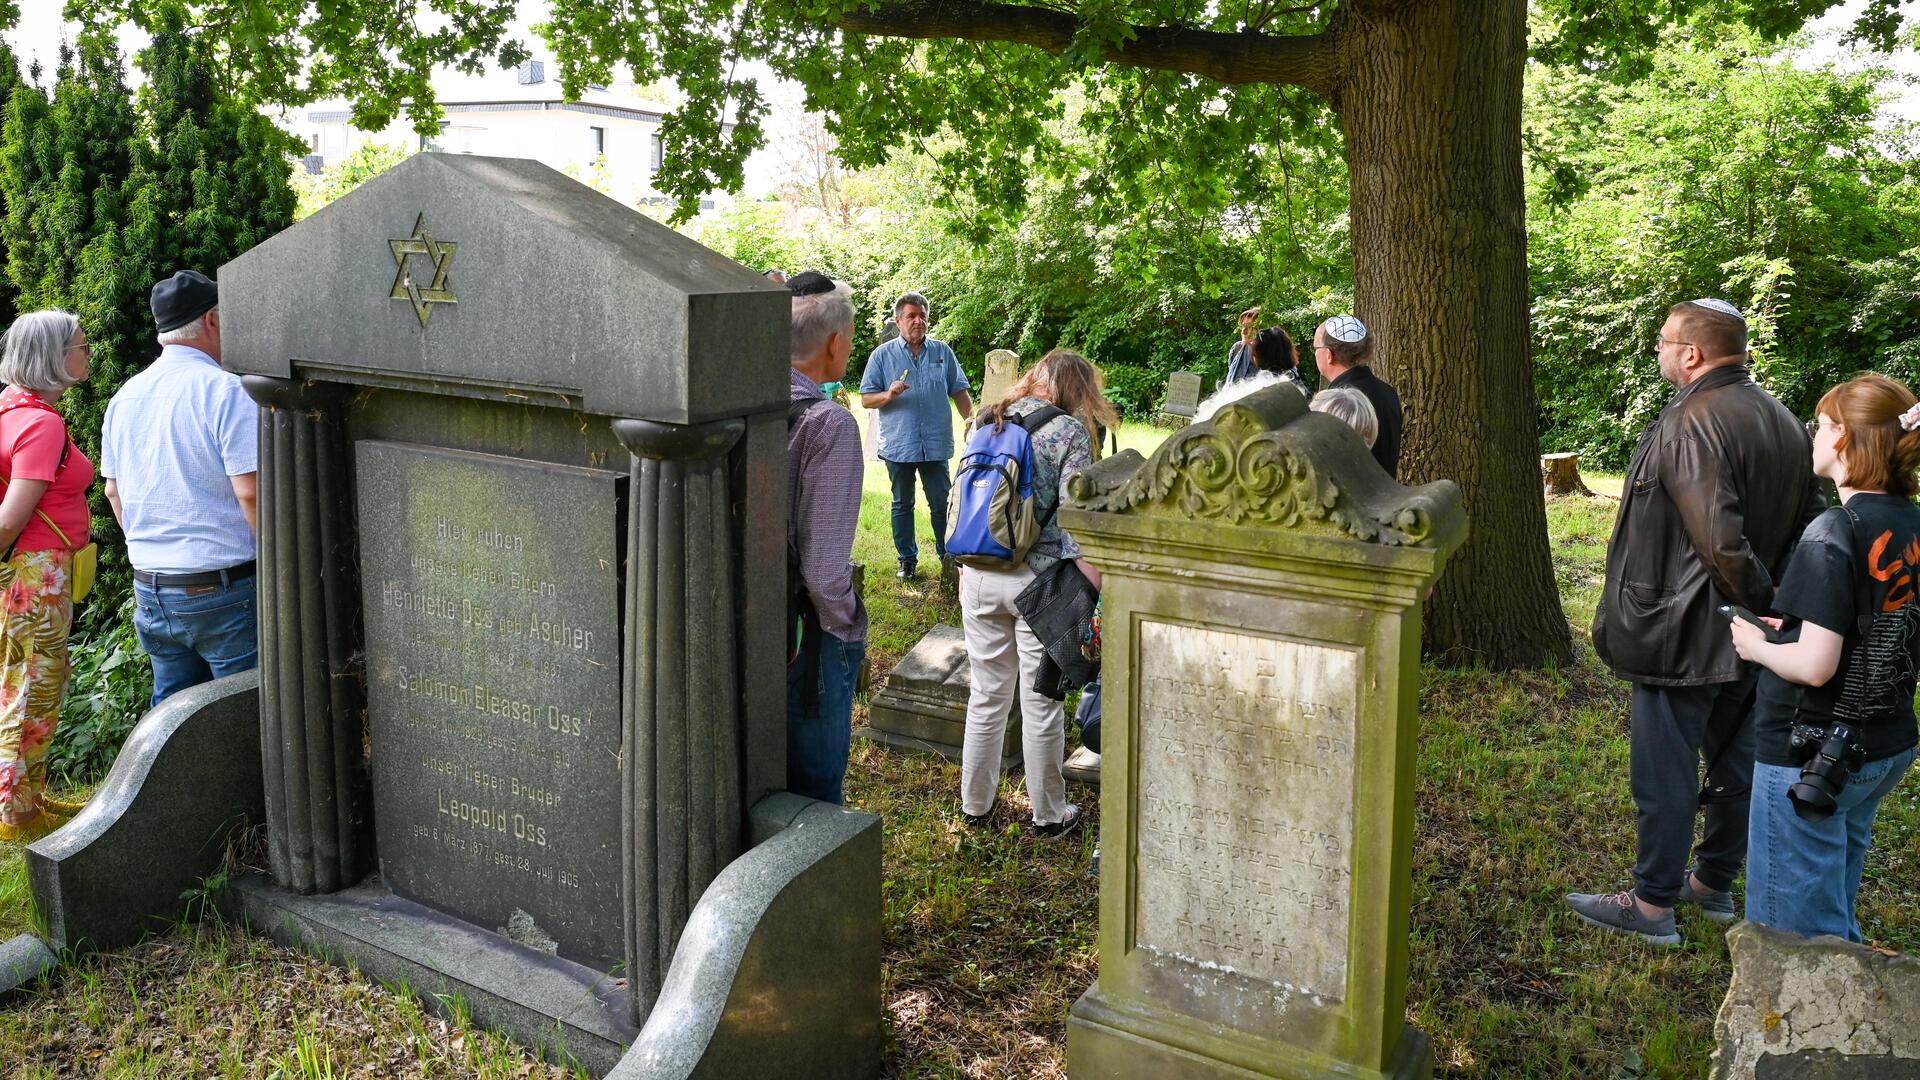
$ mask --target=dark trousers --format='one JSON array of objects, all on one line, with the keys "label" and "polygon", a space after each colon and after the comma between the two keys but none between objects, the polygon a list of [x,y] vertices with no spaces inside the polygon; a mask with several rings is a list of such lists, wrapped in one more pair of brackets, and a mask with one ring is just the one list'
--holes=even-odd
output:
[{"label": "dark trousers", "polygon": [[[866,641],[848,642],[822,631],[817,667],[808,670],[804,657],[788,665],[788,739],[787,743],[788,791],[835,805],[843,803],[843,785],[850,755],[850,720],[852,700],[865,659]],[[805,679],[816,679],[817,699],[810,708],[804,704]]]},{"label": "dark trousers", "polygon": [[[1755,740],[1751,719],[1755,681],[1751,672],[1736,682],[1696,687],[1632,686],[1630,780],[1637,811],[1638,857],[1634,870],[1639,898],[1652,906],[1671,907],[1684,880],[1691,848],[1694,872],[1706,888],[1720,892],[1730,888],[1744,861],[1748,838],[1749,797],[1754,767]],[[1704,834],[1696,847],[1693,842],[1696,815],[1705,815]],[[1703,806],[1700,769],[1707,764],[1706,793]]]},{"label": "dark trousers", "polygon": [[945,556],[944,548],[950,475],[947,461],[898,462],[885,460],[892,486],[891,526],[898,559],[902,564],[917,564],[919,551],[915,534],[915,480],[917,476],[926,493],[933,532],[936,556]]}]

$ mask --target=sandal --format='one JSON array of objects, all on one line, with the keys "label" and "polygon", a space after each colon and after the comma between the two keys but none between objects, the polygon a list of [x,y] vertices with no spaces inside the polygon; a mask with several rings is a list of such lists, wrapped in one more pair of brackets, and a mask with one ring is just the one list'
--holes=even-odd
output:
[{"label": "sandal", "polygon": [[52,813],[43,813],[18,824],[0,821],[0,841],[27,843],[43,838],[67,824],[67,819]]}]

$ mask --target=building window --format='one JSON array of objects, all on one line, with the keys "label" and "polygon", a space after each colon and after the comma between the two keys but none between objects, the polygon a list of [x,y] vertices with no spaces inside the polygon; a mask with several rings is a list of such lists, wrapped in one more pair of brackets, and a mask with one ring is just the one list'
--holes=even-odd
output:
[{"label": "building window", "polygon": [[521,64],[517,70],[518,82],[522,85],[531,85],[544,83],[544,62],[536,60],[530,60]]},{"label": "building window", "polygon": [[597,156],[604,156],[606,152],[606,128],[599,126],[590,126],[589,130],[592,153]]},{"label": "building window", "polygon": [[657,132],[651,135],[651,171],[657,173],[664,167],[664,140],[662,134]]}]

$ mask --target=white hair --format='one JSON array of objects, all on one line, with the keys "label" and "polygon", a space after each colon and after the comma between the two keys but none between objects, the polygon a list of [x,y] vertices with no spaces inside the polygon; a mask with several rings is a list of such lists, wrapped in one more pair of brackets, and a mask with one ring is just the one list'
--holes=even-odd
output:
[{"label": "white hair", "polygon": [[1326,388],[1314,396],[1309,405],[1310,410],[1325,413],[1346,422],[1361,438],[1370,450],[1378,438],[1379,426],[1377,413],[1369,399],[1360,391],[1351,387]]},{"label": "white hair", "polygon": [[1219,410],[1232,403],[1282,381],[1280,374],[1264,370],[1256,370],[1251,376],[1234,382],[1217,390],[1197,407],[1192,423],[1201,423],[1211,419]]},{"label": "white hair", "polygon": [[793,297],[792,301],[790,355],[792,362],[804,362],[812,358],[836,332],[851,334],[854,315],[851,290],[847,283],[835,279],[833,291]]},{"label": "white hair", "polygon": [[58,393],[75,384],[66,366],[66,357],[81,327],[77,316],[64,310],[51,309],[21,314],[5,332],[4,347],[0,349],[0,381],[42,394]]},{"label": "white hair", "polygon": [[[159,331],[156,341],[163,346],[196,340],[205,332],[207,312],[190,322],[173,330]],[[209,309],[210,312],[218,309]]]}]

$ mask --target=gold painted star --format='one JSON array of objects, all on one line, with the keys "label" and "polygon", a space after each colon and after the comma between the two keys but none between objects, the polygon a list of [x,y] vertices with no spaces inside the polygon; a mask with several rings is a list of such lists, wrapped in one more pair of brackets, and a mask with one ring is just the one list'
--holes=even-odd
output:
[{"label": "gold painted star", "polygon": [[[420,214],[410,238],[388,240],[397,268],[397,273],[390,294],[390,300],[409,300],[423,328],[427,325],[430,312],[428,305],[437,303],[454,304],[457,300],[448,280],[449,267],[458,245],[454,242],[436,240],[424,226],[424,214]],[[431,284],[424,288],[417,286],[409,269],[410,255],[424,255],[431,259],[433,266]]]}]

